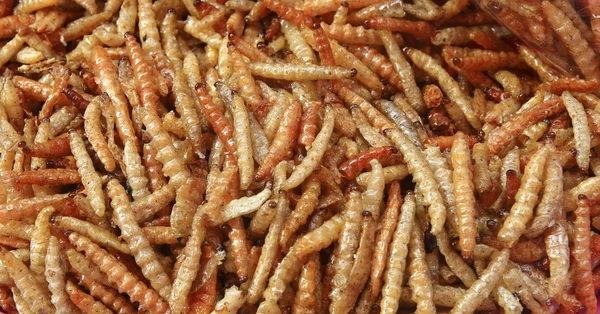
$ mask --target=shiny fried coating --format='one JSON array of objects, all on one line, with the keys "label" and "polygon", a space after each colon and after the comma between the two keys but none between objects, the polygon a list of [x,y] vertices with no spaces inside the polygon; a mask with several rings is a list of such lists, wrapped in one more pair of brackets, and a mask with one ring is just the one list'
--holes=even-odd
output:
[{"label": "shiny fried coating", "polygon": [[166,312],[168,308],[168,304],[159,296],[157,292],[149,288],[132,273],[128,271],[127,267],[107,252],[86,238],[76,233],[70,233],[69,239],[80,251],[84,251],[87,256],[92,259],[97,266],[107,275],[110,282],[116,285],[121,293],[127,293],[130,297],[132,301],[139,302],[145,308],[152,313],[162,313]]},{"label": "shiny fried coating", "polygon": [[272,168],[282,160],[286,153],[290,151],[296,141],[301,119],[301,105],[299,101],[294,101],[287,109],[277,131],[267,154],[255,174],[255,180],[262,181],[271,175]]}]

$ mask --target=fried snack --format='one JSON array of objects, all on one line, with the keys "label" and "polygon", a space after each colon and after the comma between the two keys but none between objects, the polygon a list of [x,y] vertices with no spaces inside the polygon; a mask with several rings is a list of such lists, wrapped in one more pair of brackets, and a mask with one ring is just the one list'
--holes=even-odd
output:
[{"label": "fried snack", "polygon": [[594,310],[596,290],[600,288],[600,247],[598,239],[600,188],[598,89],[598,9],[594,1],[476,1],[320,0],[301,2],[274,0],[177,1],[173,0],[112,0],[108,1],[0,0],[0,246],[0,306],[4,312],[243,313],[497,312],[572,313]]},{"label": "fried snack", "polygon": [[76,246],[78,250],[84,251],[105,274],[108,275],[108,280],[118,286],[120,292],[129,294],[132,300],[139,302],[145,308],[152,313],[160,313],[166,311],[168,307],[167,303],[153,290],[148,288],[145,284],[137,279],[135,275],[128,271],[126,266],[121,263],[113,256],[93,243],[88,239],[76,233],[72,233],[68,239]]},{"label": "fried snack", "polygon": [[95,313],[106,314],[111,313],[111,310],[102,303],[96,300],[91,296],[83,291],[72,282],[67,280],[66,285],[66,291],[69,296],[71,301],[83,312],[91,312]]},{"label": "fried snack", "polygon": [[73,303],[69,301],[69,295],[65,292],[66,278],[66,271],[67,273],[66,265],[62,263],[59,240],[53,236],[48,239],[48,244],[47,253],[45,259],[45,277],[48,284],[48,288],[51,293],[51,301],[56,309],[56,313],[71,313],[76,310]]},{"label": "fried snack", "polygon": [[483,272],[481,276],[457,302],[451,313],[472,313],[486,297],[490,294],[495,282],[499,281],[507,267],[509,259],[509,250],[504,250],[495,254],[497,255],[492,258],[491,262]]},{"label": "fried snack", "polygon": [[456,213],[458,220],[458,233],[460,240],[460,246],[463,259],[472,260],[475,246],[476,229],[475,222],[475,202],[472,165],[471,160],[471,153],[467,144],[463,133],[459,132],[456,136],[451,152],[451,158],[453,170],[452,177],[454,185],[453,193],[454,192],[456,207]]},{"label": "fried snack", "polygon": [[44,272],[50,234],[50,220],[51,216],[56,209],[50,206],[41,210],[36,218],[34,230],[31,235],[30,250],[30,270],[37,276],[42,276]]},{"label": "fried snack", "polygon": [[90,295],[98,299],[111,310],[118,313],[135,313],[133,306],[125,297],[119,294],[117,290],[106,286],[87,277],[81,276],[79,281],[79,285],[83,286],[88,290]]},{"label": "fried snack", "polygon": [[168,277],[159,262],[155,252],[136,221],[134,213],[129,204],[129,200],[124,189],[117,180],[113,179],[107,183],[108,194],[111,199],[111,205],[114,211],[113,219],[115,223],[121,231],[123,237],[127,243],[131,252],[145,277],[148,278],[153,288],[165,299],[169,297],[172,288]]},{"label": "fried snack", "polygon": [[538,194],[541,189],[543,172],[548,154],[548,149],[545,147],[541,147],[532,158],[527,165],[522,180],[521,185],[515,197],[515,202],[511,209],[510,215],[506,219],[502,227],[498,233],[498,238],[505,247],[512,247],[525,230],[526,225],[533,216],[533,209],[538,201]]},{"label": "fried snack", "polygon": [[333,111],[330,107],[326,107],[326,110],[322,128],[316,137],[311,147],[307,152],[306,156],[287,179],[282,188],[282,190],[288,190],[301,184],[316,168],[318,164],[322,159],[334,128],[334,115]]},{"label": "fried snack", "polygon": [[3,265],[13,281],[16,288],[18,288],[27,306],[37,313],[53,313],[54,307],[50,301],[50,297],[35,278],[35,274],[31,272],[25,264],[11,253],[6,251],[3,251],[0,256]]},{"label": "fried snack", "polygon": [[590,221],[589,216],[590,209],[588,199],[583,195],[579,195],[578,200],[577,209],[575,210],[574,231],[574,243],[573,252],[575,272],[574,285],[575,283],[575,294],[577,298],[589,311],[594,312],[597,306],[597,302],[593,286],[591,272],[589,243],[590,239]]}]

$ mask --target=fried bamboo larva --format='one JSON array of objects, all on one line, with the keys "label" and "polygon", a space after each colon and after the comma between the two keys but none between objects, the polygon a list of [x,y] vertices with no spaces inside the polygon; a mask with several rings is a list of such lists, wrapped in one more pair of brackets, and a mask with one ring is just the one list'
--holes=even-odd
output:
[{"label": "fried bamboo larva", "polygon": [[471,155],[467,142],[463,133],[459,132],[455,138],[451,152],[451,157],[453,172],[453,180],[454,186],[453,190],[455,197],[456,207],[456,211],[458,219],[458,231],[460,242],[461,253],[463,258],[472,260],[476,241],[476,228],[475,219],[476,214],[474,188]]},{"label": "fried bamboo larva", "polygon": [[292,314],[304,314],[317,313],[318,308],[317,291],[321,277],[320,264],[317,255],[313,255],[303,267],[299,278],[298,289],[296,292],[294,303],[292,309]]},{"label": "fried bamboo larva", "polygon": [[[252,70],[251,64],[246,63],[241,53],[237,50],[233,44],[227,44],[229,54],[232,62],[233,72],[237,79],[238,91],[248,107],[253,112],[259,111],[262,103],[262,98],[252,74],[256,74]],[[266,63],[264,64],[268,68],[270,64]]]},{"label": "fried bamboo larva", "polygon": [[301,103],[297,100],[292,102],[285,112],[268,152],[255,174],[255,180],[262,181],[272,174],[271,173],[274,166],[281,161],[286,153],[290,151],[297,138],[301,117]]},{"label": "fried bamboo larva", "polygon": [[526,229],[526,225],[533,216],[533,210],[538,201],[538,194],[541,189],[544,169],[549,152],[546,147],[541,147],[534,155],[526,166],[520,187],[515,197],[515,203],[512,207],[509,215],[506,219],[502,227],[498,233],[498,238],[505,247],[512,247]]},{"label": "fried bamboo larva", "polygon": [[558,113],[565,109],[559,98],[554,97],[545,101],[523,111],[516,115],[500,127],[493,130],[488,136],[486,140],[491,155],[496,155],[509,143],[519,135],[527,128],[535,123],[540,121],[547,117]]},{"label": "fried bamboo larva", "polygon": [[279,239],[281,247],[285,250],[289,247],[289,241],[297,230],[306,223],[308,218],[314,211],[318,203],[318,199],[321,192],[321,184],[319,181],[317,176],[313,175],[308,178],[304,187],[304,190],[295,208],[285,222]]},{"label": "fried bamboo larva", "polygon": [[16,309],[18,313],[29,314],[34,314],[34,313],[30,308],[23,297],[23,296],[20,290],[15,286],[14,286],[10,288],[10,290],[12,294]]},{"label": "fried bamboo larva", "polygon": [[391,144],[387,138],[381,134],[380,134],[378,130],[369,124],[369,122],[361,110],[357,105],[353,104],[349,106],[354,121],[357,127],[363,138],[367,141],[370,146],[375,147],[385,147]]},{"label": "fried bamboo larva", "polygon": [[[289,211],[289,203],[286,192],[281,191],[277,201],[276,215],[271,223],[269,230],[266,236],[259,260],[246,297],[246,303],[251,304],[255,303],[260,299],[261,295],[267,299],[266,292],[263,292],[267,283],[269,273],[275,260],[275,256],[279,248],[279,236],[283,227],[284,221]],[[270,280],[274,280],[272,276]]]},{"label": "fried bamboo larva", "polygon": [[80,251],[84,251],[86,255],[93,260],[96,265],[108,276],[108,280],[116,285],[120,293],[127,293],[131,298],[132,302],[140,302],[140,305],[152,313],[165,313],[168,309],[168,304],[153,289],[149,288],[132,273],[127,270],[127,267],[120,262],[112,255],[95,244],[88,239],[76,233],[71,233],[68,238]]},{"label": "fried bamboo larva", "polygon": [[401,285],[403,280],[403,276],[407,261],[408,247],[416,209],[416,201],[414,195],[409,191],[405,198],[401,208],[401,214],[391,242],[389,256],[387,263],[387,267],[384,276],[384,284],[381,291],[382,295],[380,306],[383,313],[389,314],[397,312],[401,294]]},{"label": "fried bamboo larva", "polygon": [[99,46],[94,46],[91,53],[92,66],[95,74],[98,79],[98,85],[100,89],[108,94],[112,103],[111,109],[114,113],[117,129],[122,140],[131,139],[137,139],[133,125],[130,117],[128,101],[120,86],[118,76],[117,70],[105,49]]},{"label": "fried bamboo larva", "polygon": [[556,150],[551,147],[544,175],[544,180],[543,184],[544,188],[541,200],[536,209],[536,215],[525,234],[529,238],[535,238],[544,232],[546,228],[552,225],[558,215],[563,202],[563,171],[558,158],[555,154]]},{"label": "fried bamboo larva", "polygon": [[124,296],[120,295],[116,289],[106,286],[92,279],[85,276],[79,276],[79,284],[86,288],[89,291],[90,295],[98,299],[105,305],[113,311],[117,313],[124,314],[132,314],[136,312],[133,306]]},{"label": "fried bamboo larva", "polygon": [[237,286],[233,286],[225,290],[224,298],[219,300],[215,306],[215,309],[210,314],[232,314],[236,313],[241,308],[244,303],[245,299],[241,290]]},{"label": "fried bamboo larva", "polygon": [[221,212],[218,217],[211,217],[211,225],[217,225],[223,223],[229,220],[249,214],[255,211],[261,207],[267,200],[271,195],[271,188],[265,188],[264,190],[250,197],[243,197],[233,200],[223,207],[222,206]]},{"label": "fried bamboo larva", "polygon": [[383,100],[374,102],[374,106],[392,120],[396,125],[414,145],[420,148],[423,146],[422,142],[428,137],[424,130],[422,121],[414,109],[401,97],[395,96],[392,101],[387,101]]},{"label": "fried bamboo larva", "polygon": [[332,286],[329,296],[331,303],[329,309],[331,313],[337,311],[342,294],[347,292],[345,290],[350,279],[351,270],[354,262],[355,256],[359,246],[359,240],[361,232],[361,216],[363,205],[360,192],[356,191],[351,191],[348,196],[348,201],[346,202],[343,216],[345,221],[339,242],[335,249],[336,257],[332,266],[336,274],[331,278]]},{"label": "fried bamboo larva", "polygon": [[238,149],[237,156],[240,180],[240,188],[244,190],[248,189],[253,180],[254,172],[253,147],[252,143],[250,125],[250,114],[242,98],[236,94],[231,94],[231,104],[233,116],[234,136]]},{"label": "fried bamboo larva", "polygon": [[588,311],[592,313],[596,312],[597,304],[594,287],[592,280],[591,269],[590,234],[590,206],[588,200],[583,194],[578,197],[577,209],[574,212],[575,218],[573,225],[574,230],[573,239],[574,244],[572,254],[574,261],[573,265],[574,269],[574,276],[575,294],[580,302],[586,307]]},{"label": "fried bamboo larva", "polygon": [[69,295],[65,292],[66,268],[61,259],[60,250],[60,245],[58,239],[51,235],[48,241],[48,250],[45,259],[45,277],[48,284],[48,288],[51,293],[51,303],[55,306],[57,314],[63,314],[74,313],[76,309],[73,303],[69,299]]},{"label": "fried bamboo larva", "polygon": [[498,282],[500,281],[502,276],[507,268],[510,254],[509,250],[505,249],[494,256],[478,280],[474,282],[472,286],[465,293],[456,303],[450,313],[473,313],[477,308],[489,295]]},{"label": "fried bamboo larva", "polygon": [[269,283],[263,294],[265,300],[260,304],[257,312],[262,314],[278,312],[278,308],[277,303],[286,287],[297,275],[301,270],[303,260],[310,254],[318,251],[328,246],[339,238],[344,224],[343,216],[338,214],[325,222],[318,228],[308,233],[296,241],[288,253],[278,265],[273,276],[269,279]]},{"label": "fried bamboo larva", "polygon": [[394,128],[383,130],[384,134],[391,140],[403,155],[407,163],[408,171],[412,174],[420,193],[424,199],[424,205],[429,206],[428,210],[429,212],[430,222],[432,226],[431,233],[435,235],[441,232],[446,220],[446,208],[437,184],[435,177],[426,160],[422,152],[413,144],[409,140],[400,130]]},{"label": "fried bamboo larva", "polygon": [[289,48],[303,63],[308,64],[317,64],[317,59],[315,53],[305,40],[297,26],[283,19],[281,21],[281,30],[284,35],[287,42],[288,42]]},{"label": "fried bamboo larva", "polygon": [[427,147],[424,151],[427,160],[431,169],[434,169],[434,175],[440,186],[440,190],[445,203],[447,207],[447,214],[449,222],[449,226],[452,233],[458,231],[458,217],[456,214],[456,205],[454,192],[453,188],[454,186],[452,178],[452,171],[449,163],[447,159],[443,157],[439,147]]},{"label": "fried bamboo larva", "polygon": [[412,298],[417,305],[416,313],[431,313],[435,312],[435,305],[433,301],[433,294],[432,279],[430,271],[425,260],[425,250],[422,232],[419,226],[415,225],[411,230],[411,236],[409,244],[409,262],[408,269],[410,276],[408,280],[408,284],[412,292]]},{"label": "fried bamboo larva", "polygon": [[55,225],[64,230],[69,230],[74,231],[86,236],[104,246],[117,250],[128,255],[130,251],[127,245],[121,241],[118,237],[109,231],[89,222],[72,217],[64,216],[58,216],[54,218],[54,225]]},{"label": "fried bamboo larva", "polygon": [[198,206],[199,206],[203,199],[204,190],[206,190],[206,182],[201,178],[191,176],[184,185],[183,185],[177,190],[175,202],[171,211],[170,224],[173,231],[176,235],[180,237],[189,235],[191,228],[191,221]]},{"label": "fried bamboo larva", "polygon": [[121,231],[123,237],[129,246],[131,252],[145,277],[148,278],[152,286],[163,298],[167,299],[170,295],[172,287],[168,276],[159,262],[155,252],[136,221],[134,213],[131,208],[129,199],[125,190],[115,178],[107,183],[108,194],[111,199],[111,206],[114,210],[113,215],[113,219]]},{"label": "fried bamboo larva", "polygon": [[453,78],[442,68],[440,64],[427,54],[415,49],[408,49],[407,54],[417,67],[422,69],[435,78],[436,78],[441,88],[448,96],[452,100],[461,108],[461,110],[469,122],[470,125],[477,129],[481,129],[482,125],[481,122],[475,114],[472,107],[470,100],[461,90],[459,86]]},{"label": "fried bamboo larva", "polygon": [[72,282],[68,280],[66,283],[65,289],[71,300],[81,311],[88,313],[109,314],[113,312],[99,301],[97,301],[91,296],[83,291]]},{"label": "fried bamboo larva", "polygon": [[350,158],[339,166],[340,172],[348,179],[353,179],[359,175],[361,171],[370,167],[369,162],[372,160],[380,160],[398,153],[398,150],[393,146],[384,146],[382,147],[376,147],[363,151],[351,158]]},{"label": "fried bamboo larva", "polygon": [[381,290],[383,276],[391,244],[391,241],[399,219],[400,211],[400,207],[402,203],[402,199],[399,182],[394,180],[388,191],[388,197],[386,209],[385,209],[381,223],[381,228],[378,230],[375,241],[374,257],[372,262],[370,278],[371,293],[371,297],[376,298]]},{"label": "fried bamboo larva", "polygon": [[584,108],[582,103],[580,102],[567,91],[562,93],[561,98],[566,109],[572,121],[575,142],[575,146],[577,150],[577,154],[575,158],[580,169],[588,169],[591,151],[591,135]]},{"label": "fried bamboo larva", "polygon": [[105,209],[105,205],[104,194],[102,188],[102,182],[100,177],[94,168],[93,162],[87,152],[83,140],[79,134],[75,132],[69,132],[70,144],[71,150],[75,159],[81,178],[83,184],[86,188],[89,200],[94,210],[95,214],[101,217],[104,215]]},{"label": "fried bamboo larva", "polygon": [[421,92],[416,83],[413,72],[408,62],[405,58],[402,52],[395,41],[390,31],[382,31],[380,36],[388,53],[389,58],[399,75],[407,98],[417,112],[424,113],[426,108],[422,98]]},{"label": "fried bamboo larva", "polygon": [[146,176],[135,140],[131,139],[127,139],[124,144],[123,157],[123,162],[125,166],[127,181],[132,190],[131,194],[134,200],[140,200],[150,195],[150,193],[147,187],[149,181]]},{"label": "fried bamboo larva", "polygon": [[335,24],[329,25],[321,22],[321,25],[327,34],[329,38],[340,42],[346,44],[375,45],[381,45],[382,43],[381,39],[379,38],[377,30],[369,29],[364,28],[364,26],[354,26],[350,24],[341,24],[337,25]]},{"label": "fried bamboo larva", "polygon": [[288,80],[292,81],[299,80],[305,80],[309,81],[318,80],[328,80],[346,78],[350,78],[356,75],[354,70],[339,67],[329,66],[306,65],[288,64],[256,63],[250,63],[248,66],[253,75],[274,79]]},{"label": "fried bamboo larva", "polygon": [[17,35],[1,48],[0,47],[0,52],[2,57],[0,59],[0,65],[4,66],[12,57],[16,55],[21,48],[25,43],[24,39],[21,37]]},{"label": "fried bamboo larva", "polygon": [[548,1],[542,1],[541,8],[547,22],[556,33],[566,47],[569,53],[587,80],[598,80],[598,60],[595,55],[594,50],[590,47],[588,42],[584,39],[581,33],[563,11],[559,9],[552,3]]},{"label": "fried bamboo larva", "polygon": [[183,66],[183,57],[177,41],[176,21],[175,12],[166,14],[161,25],[161,30],[165,52],[169,59],[174,69],[173,88],[173,92],[175,96],[175,103],[176,109],[184,123],[186,133],[191,141],[195,151],[198,154],[203,155],[205,151],[204,144],[202,141],[200,120],[197,114],[193,97],[193,93],[187,81]]},{"label": "fried bamboo larva", "polygon": [[201,245],[204,240],[205,234],[205,216],[200,208],[195,213],[192,222],[191,233],[185,246],[182,253],[178,256],[178,260],[183,259],[177,272],[177,276],[173,282],[173,289],[169,299],[170,306],[173,313],[181,313],[185,312],[187,297],[190,291],[192,284],[196,278],[200,265],[200,259],[202,255]]},{"label": "fried bamboo larva", "polygon": [[545,239],[546,245],[546,251],[550,264],[549,269],[550,275],[548,282],[549,294],[553,297],[558,297],[564,290],[567,284],[569,267],[570,265],[568,236],[566,231],[561,224],[557,223],[550,227]]},{"label": "fried bamboo larva", "polygon": [[327,107],[321,130],[320,130],[302,162],[294,170],[283,185],[282,190],[289,190],[301,184],[314,170],[323,157],[334,129],[334,111],[329,107]]},{"label": "fried bamboo larva", "polygon": [[84,124],[85,130],[91,145],[97,153],[104,166],[107,171],[111,172],[116,168],[116,163],[114,158],[108,147],[108,145],[102,133],[101,126],[101,105],[99,97],[95,97],[89,105],[88,105],[84,115],[85,122]]},{"label": "fried bamboo larva", "polygon": [[112,13],[107,11],[85,16],[84,16],[70,23],[66,26],[60,31],[60,37],[62,42],[69,42],[89,34],[97,27],[103,23],[107,21],[112,17]]},{"label": "fried bamboo larva", "polygon": [[13,281],[15,286],[19,289],[26,304],[31,308],[34,313],[54,313],[54,308],[47,293],[42,288],[35,278],[35,274],[31,272],[25,264],[11,253],[6,251],[0,253],[0,259]]},{"label": "fried bamboo larva", "polygon": [[52,213],[56,210],[52,205],[41,210],[36,217],[35,227],[31,235],[30,252],[30,270],[41,279],[44,272],[45,259],[47,254],[48,243],[48,239],[50,235],[50,220]]}]

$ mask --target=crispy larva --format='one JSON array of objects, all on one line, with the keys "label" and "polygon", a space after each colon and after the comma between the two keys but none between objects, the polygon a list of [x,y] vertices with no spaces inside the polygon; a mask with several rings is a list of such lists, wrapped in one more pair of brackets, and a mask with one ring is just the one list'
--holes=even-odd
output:
[{"label": "crispy larva", "polygon": [[330,312],[339,311],[338,307],[341,301],[342,293],[346,293],[345,289],[351,277],[350,276],[356,253],[359,246],[359,240],[361,232],[361,217],[363,206],[361,195],[358,191],[351,191],[348,196],[348,200],[345,205],[344,216],[345,223],[341,234],[339,242],[335,249],[337,257],[333,263],[333,267],[335,274],[332,279],[332,289],[330,295],[331,303],[329,309]]},{"label": "crispy larva", "polygon": [[405,198],[401,210],[400,218],[394,233],[391,244],[390,256],[387,262],[387,267],[384,276],[384,284],[382,288],[382,294],[381,305],[382,313],[396,313],[399,304],[404,271],[407,263],[408,247],[416,209],[416,202],[413,194],[410,191]]},{"label": "crispy larva", "polygon": [[301,184],[314,170],[323,157],[334,128],[334,115],[333,111],[330,107],[326,107],[325,114],[323,121],[323,125],[320,131],[317,135],[311,147],[308,151],[306,156],[288,178],[282,188],[284,191],[295,187]]},{"label": "crispy larva", "polygon": [[425,205],[429,205],[429,215],[432,226],[432,234],[440,233],[446,220],[446,209],[440,192],[437,187],[435,178],[424,157],[423,153],[404,136],[402,132],[397,129],[387,129],[383,131],[387,137],[391,139],[405,157],[409,171],[413,176],[417,186],[421,190],[418,192],[423,195]]},{"label": "crispy larva", "polygon": [[598,79],[598,68],[596,55],[587,42],[582,36],[581,32],[575,26],[572,21],[568,18],[564,12],[559,9],[552,3],[548,1],[543,1],[541,5],[542,10],[547,22],[561,39],[577,65],[586,78],[590,80]]},{"label": "crispy larva", "polygon": [[92,61],[93,70],[98,78],[98,84],[101,90],[108,94],[112,103],[112,110],[114,113],[117,129],[122,140],[129,139],[137,139],[129,113],[127,99],[118,83],[119,81],[116,67],[113,64],[105,49],[99,46],[93,46],[92,52],[90,57]]},{"label": "crispy larva", "polygon": [[380,32],[380,36],[388,53],[390,61],[391,61],[399,75],[406,97],[418,112],[425,112],[425,107],[420,90],[416,84],[413,72],[410,70],[410,66],[397,44],[394,40],[392,34],[388,31]]},{"label": "crispy larva", "polygon": [[176,22],[176,18],[174,13],[167,13],[161,25],[161,31],[163,40],[163,44],[166,53],[174,69],[173,87],[173,91],[175,95],[175,104],[177,112],[181,115],[186,132],[197,154],[203,154],[205,150],[201,135],[201,125],[200,120],[194,107],[193,93],[188,83],[183,67],[183,57],[177,41]]},{"label": "crispy larva", "polygon": [[127,254],[129,254],[130,251],[127,245],[120,241],[118,237],[109,231],[102,228],[87,221],[80,220],[74,217],[62,216],[58,216],[54,218],[53,224],[64,230],[69,230],[74,231],[86,236],[104,246],[112,248]]},{"label": "crispy larva", "polygon": [[[110,0],[100,4],[90,0],[0,0],[0,63],[7,69],[0,76],[0,244],[6,248],[0,255],[0,308],[8,312],[36,313],[35,289],[48,300],[49,312],[182,313],[295,313],[446,312],[501,311],[512,313],[578,312],[591,307],[600,272],[593,272],[599,262],[600,238],[592,232],[600,225],[595,204],[600,200],[596,146],[600,141],[596,71],[596,37],[600,29],[595,7],[582,5],[579,14],[567,0],[547,0],[534,3],[481,0],[470,6],[468,1],[329,0],[300,3],[278,0],[179,1],[175,0]],[[15,255],[34,289],[12,277],[3,254]],[[533,33],[537,46],[514,45],[510,30]],[[556,47],[565,58],[548,61],[545,47]]]},{"label": "crispy larva", "polygon": [[45,266],[45,261],[47,253],[50,234],[50,219],[55,210],[56,209],[50,206],[41,210],[39,214],[37,215],[34,229],[31,236],[30,253],[30,270],[37,276],[41,276],[44,274]]},{"label": "crispy larva", "polygon": [[68,249],[66,252],[67,259],[69,263],[71,271],[77,274],[83,275],[101,283],[106,285],[111,286],[111,284],[96,264],[95,264],[84,255],[80,253],[74,249]]},{"label": "crispy larva", "polygon": [[590,239],[590,208],[589,203],[586,197],[582,195],[578,199],[577,209],[574,211],[575,217],[573,224],[574,231],[573,240],[574,244],[572,254],[573,258],[574,274],[575,294],[580,302],[592,313],[596,311],[597,302],[591,277],[590,247],[589,243]]},{"label": "crispy larva", "polygon": [[454,186],[453,190],[455,198],[456,208],[456,214],[458,218],[458,233],[460,240],[461,255],[466,259],[472,259],[476,241],[476,227],[475,222],[476,214],[473,175],[471,159],[471,153],[468,147],[464,134],[460,131],[456,137],[451,149],[451,158],[453,170],[452,177]]},{"label": "crispy larva", "polygon": [[293,280],[296,275],[301,271],[302,264],[301,261],[310,254],[328,246],[339,238],[345,221],[341,215],[336,215],[325,222],[319,227],[297,240],[288,253],[276,268],[274,275],[270,278],[269,283],[263,294],[265,300],[259,305],[258,312],[265,313],[269,313],[277,307],[277,302],[283,293],[286,285]]},{"label": "crispy larva", "polygon": [[75,132],[69,132],[70,144],[71,150],[73,153],[83,184],[86,188],[89,200],[96,215],[103,216],[105,211],[105,201],[104,194],[102,190],[102,182],[95,169],[92,161],[86,150],[83,140],[79,134]]},{"label": "crispy larva", "polygon": [[93,260],[108,277],[108,280],[116,285],[121,293],[128,293],[132,300],[140,303],[143,307],[152,313],[163,313],[167,311],[168,305],[154,290],[149,288],[133,274],[127,270],[126,266],[121,263],[113,256],[86,238],[76,233],[71,233],[69,236],[70,241],[76,246],[78,250],[82,251]]},{"label": "crispy larva", "polygon": [[115,312],[125,314],[132,314],[136,312],[133,306],[124,296],[120,295],[116,289],[108,287],[85,276],[80,276],[79,284],[86,288],[89,292],[90,295],[100,300],[102,303]]},{"label": "crispy larva", "polygon": [[[563,173],[559,159],[554,155],[550,155],[547,160],[547,163],[544,175],[544,188],[541,200],[536,209],[536,214],[528,229],[525,234],[528,238],[534,238],[538,236],[547,228],[551,226],[558,217],[563,200]],[[555,148],[550,148],[551,153],[555,152]]]},{"label": "crispy larva", "polygon": [[286,193],[281,190],[277,203],[276,214],[267,233],[260,257],[246,298],[246,302],[250,304],[254,303],[259,300],[261,295],[265,289],[269,273],[274,261],[276,252],[279,248],[279,235],[283,226],[285,217],[289,212],[289,206]]},{"label": "crispy larva", "polygon": [[114,210],[113,215],[113,219],[121,231],[122,236],[129,246],[131,252],[145,277],[149,280],[153,288],[156,289],[161,296],[166,299],[170,296],[171,290],[171,284],[168,276],[159,262],[155,252],[136,221],[134,213],[131,208],[126,192],[122,186],[114,179],[107,183],[108,194],[111,199],[111,206]]},{"label": "crispy larva", "polygon": [[275,165],[281,161],[286,153],[288,152],[296,140],[299,129],[301,114],[301,105],[299,101],[293,101],[286,110],[283,118],[275,135],[263,162],[256,171],[255,180],[261,181],[271,175],[271,172]]},{"label": "crispy larva", "polygon": [[26,304],[36,313],[54,313],[54,307],[50,301],[50,297],[35,278],[35,274],[30,271],[25,264],[11,253],[6,251],[5,251],[0,254],[0,259],[13,281],[16,288],[18,288]]},{"label": "crispy larva", "polygon": [[527,165],[523,176],[521,185],[515,197],[515,203],[511,209],[510,214],[506,219],[498,234],[498,239],[507,247],[512,247],[525,230],[527,222],[533,217],[533,210],[538,201],[538,194],[541,189],[543,172],[546,164],[546,160],[549,153],[547,147],[542,147],[536,153]]},{"label": "crispy larva", "polygon": [[583,104],[580,102],[567,91],[562,93],[561,98],[572,121],[574,134],[575,144],[577,151],[576,161],[578,166],[582,169],[588,169],[589,165],[591,144],[591,135],[584,109]]},{"label": "crispy larva", "polygon": [[99,301],[97,301],[91,296],[83,291],[72,282],[67,280],[65,289],[71,300],[81,311],[85,312],[103,314],[108,314],[113,312]]},{"label": "crispy larva", "polygon": [[89,105],[88,105],[84,115],[85,121],[84,125],[88,139],[94,148],[107,171],[113,171],[116,166],[116,162],[112,154],[109,149],[108,144],[102,133],[101,124],[101,103],[99,97],[95,97]]},{"label": "crispy larva", "polygon": [[495,285],[501,278],[508,265],[509,257],[509,250],[504,250],[497,253],[495,257],[493,257],[487,268],[483,272],[481,276],[457,302],[451,313],[472,313],[491,292]]},{"label": "crispy larva", "polygon": [[307,222],[309,215],[313,213],[318,203],[318,199],[322,188],[317,176],[313,175],[307,179],[304,187],[304,191],[291,214],[286,220],[280,236],[280,246],[285,249],[289,247],[289,240],[299,227],[303,225]]},{"label": "crispy larva", "polygon": [[233,117],[234,135],[238,149],[237,152],[237,156],[240,179],[240,188],[244,190],[248,189],[253,180],[254,172],[253,150],[250,127],[250,116],[251,114],[242,98],[238,95],[230,92],[231,96],[231,100],[230,104]]},{"label": "crispy larva", "polygon": [[202,255],[201,244],[204,240],[205,234],[205,215],[201,210],[197,210],[193,217],[191,228],[191,233],[181,255],[177,258],[182,260],[181,265],[177,271],[177,275],[173,283],[173,289],[169,298],[169,303],[173,313],[181,313],[185,311],[187,296],[190,291],[192,284],[196,277],[200,265],[200,259]]},{"label": "crispy larva", "polygon": [[72,313],[76,310],[73,303],[69,299],[69,297],[65,291],[66,272],[67,270],[61,259],[59,242],[57,238],[52,235],[48,240],[48,250],[45,259],[45,277],[48,284],[48,288],[51,293],[51,303],[55,306],[57,314],[64,313]]},{"label": "crispy larva", "polygon": [[179,236],[187,236],[191,229],[191,221],[197,208],[203,200],[202,194],[206,187],[206,182],[197,177],[190,177],[177,191],[175,202],[171,211],[170,221],[171,227],[174,233]]},{"label": "crispy larva", "polygon": [[438,63],[429,56],[416,49],[408,49],[407,54],[416,65],[438,80],[438,82],[443,91],[458,105],[469,122],[474,128],[479,129],[482,127],[481,123],[474,113],[470,101],[464,93],[460,89],[458,85]]}]

